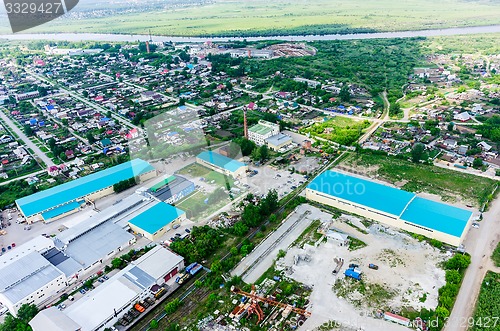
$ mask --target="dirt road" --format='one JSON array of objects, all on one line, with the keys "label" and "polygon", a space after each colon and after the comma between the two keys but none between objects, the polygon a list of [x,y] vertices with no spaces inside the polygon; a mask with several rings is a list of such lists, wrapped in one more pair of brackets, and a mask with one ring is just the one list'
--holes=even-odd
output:
[{"label": "dirt road", "polygon": [[465,275],[461,288],[447,324],[444,331],[467,331],[468,319],[472,315],[482,282],[487,271],[491,269],[498,272],[498,268],[494,268],[490,258],[492,253],[500,239],[500,198],[497,198],[491,205],[490,210],[483,214],[483,219],[479,229],[471,228],[465,243],[466,251],[471,255],[472,261]]}]

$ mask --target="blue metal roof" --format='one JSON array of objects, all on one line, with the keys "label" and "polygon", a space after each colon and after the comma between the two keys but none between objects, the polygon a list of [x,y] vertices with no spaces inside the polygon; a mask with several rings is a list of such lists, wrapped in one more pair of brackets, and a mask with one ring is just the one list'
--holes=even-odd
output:
[{"label": "blue metal roof", "polygon": [[241,168],[245,166],[245,164],[212,151],[205,151],[196,156],[199,158],[220,168],[228,170],[234,172]]},{"label": "blue metal roof", "polygon": [[387,213],[398,216],[403,212],[406,206],[415,195],[415,194],[370,181],[332,171],[325,171],[311,182],[307,188],[317,191],[362,205]]},{"label": "blue metal roof", "polygon": [[400,220],[458,237],[461,237],[473,212],[449,205],[419,197],[412,193],[408,192],[370,181],[332,171],[325,171],[311,182],[308,187],[313,190],[349,201],[381,211],[395,215],[400,216]]},{"label": "blue metal roof", "polygon": [[153,234],[165,226],[169,224],[185,213],[185,212],[164,202],[160,202],[145,211],[137,216],[130,220],[129,223],[138,227],[151,234]]},{"label": "blue metal roof", "polygon": [[74,201],[56,208],[50,210],[41,214],[44,220],[48,220],[59,216],[79,208],[81,204],[86,203],[83,201]]},{"label": "blue metal roof", "polygon": [[472,212],[470,211],[419,197],[416,197],[407,208],[401,217],[402,220],[431,229],[452,235],[457,237],[461,237],[472,214]]},{"label": "blue metal roof", "polygon": [[15,201],[25,216],[29,217],[48,210],[55,207],[80,199],[89,194],[108,187],[121,181],[146,173],[155,169],[147,162],[140,159],[135,159],[124,163],[92,174],[63,184],[31,195]]}]

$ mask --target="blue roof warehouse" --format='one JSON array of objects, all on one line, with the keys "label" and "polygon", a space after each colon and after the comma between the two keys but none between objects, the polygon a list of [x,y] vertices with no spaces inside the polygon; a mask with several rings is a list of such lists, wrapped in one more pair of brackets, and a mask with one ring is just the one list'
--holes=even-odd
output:
[{"label": "blue roof warehouse", "polygon": [[196,161],[197,163],[228,176],[235,178],[242,178],[246,176],[246,171],[248,170],[248,166],[243,163],[220,154],[212,151],[204,151],[197,156]]},{"label": "blue roof warehouse", "polygon": [[139,159],[135,159],[124,163],[60,185],[31,195],[17,200],[16,203],[20,211],[29,223],[41,220],[47,222],[55,220],[78,210],[80,204],[86,201],[93,201],[97,199],[113,193],[113,185],[121,181],[135,177],[141,182],[156,176],[156,170],[146,161]]},{"label": "blue roof warehouse", "polygon": [[306,189],[306,197],[311,200],[325,204],[372,219],[381,223],[415,233],[453,245],[460,246],[472,222],[472,212],[470,211],[420,197],[413,193],[409,192],[371,181],[333,171],[325,171],[313,180]]},{"label": "blue roof warehouse", "polygon": [[129,221],[129,226],[135,233],[139,233],[153,242],[166,233],[166,231],[186,218],[185,212],[164,202],[159,202],[130,220]]}]

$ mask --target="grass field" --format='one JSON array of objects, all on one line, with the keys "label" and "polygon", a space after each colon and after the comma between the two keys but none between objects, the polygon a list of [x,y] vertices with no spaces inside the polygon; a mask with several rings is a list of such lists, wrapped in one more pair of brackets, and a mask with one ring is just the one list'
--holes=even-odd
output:
[{"label": "grass field", "polygon": [[[289,34],[349,32],[345,29],[393,31],[461,26],[500,24],[500,3],[486,0],[474,1],[448,0],[441,1],[423,0],[353,0],[349,1],[335,0],[299,0],[295,1],[283,0],[268,1],[260,0],[215,0],[212,4],[139,13],[128,14],[118,9],[104,17],[92,18],[68,22],[73,17],[78,15],[78,6],[68,18],[61,18],[29,31],[32,32],[73,32],[130,33],[147,34],[150,28],[153,34],[164,35],[251,35],[256,33]],[[11,33],[6,21],[0,25],[0,33]]]},{"label": "grass field", "polygon": [[382,155],[370,154],[353,154],[344,160],[341,165],[357,169],[364,173],[368,173],[373,176],[378,175],[383,179],[393,184],[399,182],[405,183],[402,188],[408,191],[415,192],[426,192],[440,196],[446,201],[453,201],[460,197],[465,202],[480,206],[487,201],[489,196],[498,183],[491,179],[467,174],[434,166],[419,164],[415,164],[408,161]]},{"label": "grass field", "polygon": [[473,317],[466,321],[470,331],[475,331],[498,330],[500,327],[500,323],[499,319],[500,313],[500,274],[489,271],[486,275],[481,287],[478,300],[477,299],[476,309]]},{"label": "grass field", "polygon": [[364,121],[359,121],[344,117],[337,116],[322,123],[316,123],[309,127],[301,130],[301,133],[308,133],[315,137],[319,137],[343,145],[350,145],[358,140],[366,129],[370,126],[370,122],[366,120]]}]

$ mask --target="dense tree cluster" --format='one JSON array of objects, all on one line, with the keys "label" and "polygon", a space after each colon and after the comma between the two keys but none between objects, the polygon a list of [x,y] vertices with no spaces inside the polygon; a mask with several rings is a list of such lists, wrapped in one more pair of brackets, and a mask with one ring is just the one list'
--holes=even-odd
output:
[{"label": "dense tree cluster", "polygon": [[485,121],[480,127],[478,131],[478,133],[482,134],[485,137],[495,142],[500,143],[500,116],[496,115],[495,115]]},{"label": "dense tree cluster", "polygon": [[3,324],[0,324],[0,331],[30,331],[33,329],[29,326],[28,322],[38,313],[38,309],[35,305],[31,305],[23,304],[19,309],[16,318],[9,313],[8,312],[5,318]]},{"label": "dense tree cluster", "polygon": [[186,259],[187,263],[200,262],[206,259],[218,249],[225,239],[223,232],[221,230],[212,228],[208,226],[204,226],[202,227],[194,227],[189,238],[181,241],[175,241],[171,244],[170,248]]},{"label": "dense tree cluster", "polygon": [[128,189],[136,185],[136,181],[134,177],[133,177],[126,180],[123,180],[113,185],[113,188],[114,192],[118,193]]}]

